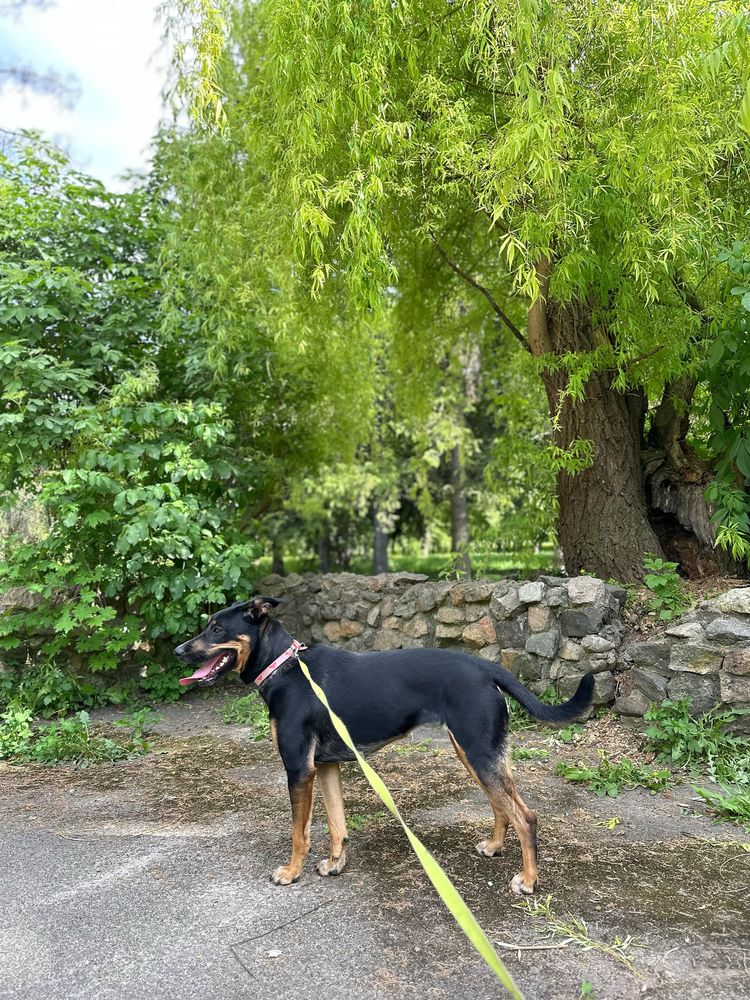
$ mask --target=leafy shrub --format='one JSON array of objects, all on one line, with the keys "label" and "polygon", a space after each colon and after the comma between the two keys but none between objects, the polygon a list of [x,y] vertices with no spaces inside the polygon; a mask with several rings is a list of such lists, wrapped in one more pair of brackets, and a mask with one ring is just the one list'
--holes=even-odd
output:
[{"label": "leafy shrub", "polygon": [[0,707],[8,706],[12,700],[18,700],[31,709],[33,714],[47,718],[56,715],[64,715],[76,710],[124,703],[132,692],[125,684],[108,685],[95,678],[82,676],[72,671],[67,672],[52,663],[41,663],[20,672],[5,671],[0,679]]},{"label": "leafy shrub", "polygon": [[669,621],[678,616],[689,604],[689,600],[685,594],[680,578],[677,573],[678,563],[669,562],[655,556],[647,556],[644,560],[644,565],[647,571],[644,580],[646,587],[653,593],[649,603],[650,609],[658,614],[659,619],[663,621]]},{"label": "leafy shrub", "polygon": [[83,711],[61,721],[42,726],[35,730],[31,726],[32,713],[28,708],[15,703],[0,717],[0,757],[16,763],[36,762],[50,765],[63,762],[71,762],[80,767],[85,767],[92,763],[111,762],[147,752],[150,747],[144,736],[144,729],[151,721],[151,717],[143,713],[119,722],[130,730],[129,738],[123,743],[95,733],[92,729],[89,714]]},{"label": "leafy shrub", "polygon": [[[30,651],[36,664],[72,672],[112,670],[139,644],[138,661],[165,662],[176,637],[194,633],[199,613],[207,606],[222,605],[250,590],[250,565],[259,548],[245,538],[239,523],[240,502],[247,494],[247,455],[239,462],[231,387],[213,379],[197,342],[197,320],[186,307],[174,310],[168,334],[162,330],[159,255],[166,229],[160,200],[147,187],[125,194],[111,194],[97,181],[73,171],[59,152],[28,142],[10,157],[0,156],[0,244],[0,501],[11,507],[20,490],[44,511],[49,530],[33,542],[17,537],[3,540],[4,558],[0,563],[0,591],[18,586],[33,589],[41,599],[39,606],[0,617],[0,648],[9,664],[24,665]],[[96,699],[84,682],[72,682],[68,692],[57,682],[46,711],[90,706]],[[43,635],[39,648],[30,640]]]},{"label": "leafy shrub", "polygon": [[562,761],[556,765],[556,773],[570,781],[584,783],[589,790],[600,796],[617,797],[622,789],[633,788],[639,786],[644,787],[654,793],[667,787],[671,780],[671,772],[666,769],[651,769],[625,758],[616,763],[609,760],[605,753],[600,753],[600,763],[595,767],[587,766],[582,764],[577,766],[568,764]]},{"label": "leafy shrub", "polygon": [[644,716],[649,725],[645,732],[649,747],[656,752],[656,759],[684,768],[690,775],[705,774],[712,780],[740,784],[750,784],[750,738],[732,735],[726,728],[738,717],[731,709],[717,707],[698,718],[690,716],[690,702],[686,698],[676,701],[666,700],[659,705],[652,705]]}]

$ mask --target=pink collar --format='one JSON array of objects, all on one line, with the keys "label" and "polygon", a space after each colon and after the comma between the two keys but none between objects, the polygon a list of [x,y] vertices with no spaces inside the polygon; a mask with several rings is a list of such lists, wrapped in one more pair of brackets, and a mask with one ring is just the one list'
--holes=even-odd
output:
[{"label": "pink collar", "polygon": [[279,667],[289,659],[295,656],[299,650],[306,648],[304,645],[295,639],[289,648],[279,656],[270,664],[255,678],[254,683],[259,686]]}]

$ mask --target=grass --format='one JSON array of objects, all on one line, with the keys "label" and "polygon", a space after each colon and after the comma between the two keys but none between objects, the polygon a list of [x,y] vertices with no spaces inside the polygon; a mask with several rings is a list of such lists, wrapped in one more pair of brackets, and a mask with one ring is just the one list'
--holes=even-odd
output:
[{"label": "grass", "polygon": [[569,781],[576,783],[583,783],[590,791],[600,796],[618,797],[620,790],[637,787],[644,787],[655,793],[667,787],[673,778],[669,769],[652,769],[624,758],[615,764],[601,751],[599,764],[593,767],[582,764],[576,766],[561,761],[556,765],[555,772]]},{"label": "grass", "polygon": [[694,790],[706,803],[712,811],[721,817],[740,824],[750,831],[750,789],[746,788],[735,790],[725,786],[721,786],[721,791],[713,790],[694,786]]},{"label": "grass", "polygon": [[252,741],[260,741],[268,738],[270,734],[270,724],[267,709],[264,702],[254,691],[246,695],[234,698],[221,705],[218,710],[223,722],[227,724],[233,724],[248,725],[252,727]]},{"label": "grass", "polygon": [[433,750],[433,741],[429,738],[419,741],[412,741],[408,740],[404,742],[392,744],[388,749],[400,755],[407,755],[414,752],[418,752],[425,753]]},{"label": "grass", "polygon": [[[538,931],[549,942],[557,942],[560,946],[571,945],[580,947],[584,951],[595,950],[613,959],[624,966],[635,975],[639,975],[631,957],[632,950],[640,946],[636,940],[629,935],[622,938],[616,937],[611,944],[592,937],[585,921],[581,918],[568,914],[559,916],[553,907],[554,898],[548,894],[544,899],[526,899],[514,905],[518,909],[522,910],[536,922]],[[580,994],[591,996],[590,992]]]},{"label": "grass", "polygon": [[522,747],[518,746],[512,748],[511,757],[513,761],[545,760],[549,760],[549,750],[544,748],[529,746],[531,747]]},{"label": "grass", "polygon": [[[472,552],[472,564],[475,577],[491,577],[517,572],[523,575],[533,572],[554,572],[556,567],[553,546],[543,546],[539,552],[529,549],[507,552]],[[434,579],[453,575],[451,569],[453,560],[450,552],[440,552],[425,556],[411,553],[389,553],[389,571],[394,572],[406,572],[423,573]],[[313,558],[301,558],[289,557],[284,560],[286,572],[318,571],[317,561]],[[372,563],[369,556],[355,556],[351,561],[348,571],[365,575],[372,574]],[[255,564],[259,578],[271,573],[271,557],[262,557]],[[334,567],[333,572],[341,571]]]}]

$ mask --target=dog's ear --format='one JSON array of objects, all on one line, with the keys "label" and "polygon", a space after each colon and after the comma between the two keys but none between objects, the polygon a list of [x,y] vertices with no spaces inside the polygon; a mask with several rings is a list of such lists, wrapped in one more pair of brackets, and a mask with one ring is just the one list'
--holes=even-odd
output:
[{"label": "dog's ear", "polygon": [[246,617],[251,617],[258,621],[268,615],[269,611],[283,603],[283,599],[266,596],[257,596],[247,603]]}]

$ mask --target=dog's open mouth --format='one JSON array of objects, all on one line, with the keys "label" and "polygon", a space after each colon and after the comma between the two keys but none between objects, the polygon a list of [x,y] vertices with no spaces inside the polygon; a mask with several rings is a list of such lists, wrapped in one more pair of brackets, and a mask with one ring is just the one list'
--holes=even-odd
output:
[{"label": "dog's open mouth", "polygon": [[212,684],[224,673],[232,667],[236,659],[236,653],[232,650],[223,650],[218,654],[200,665],[192,675],[179,680],[180,685],[187,685],[195,682],[204,687]]}]

